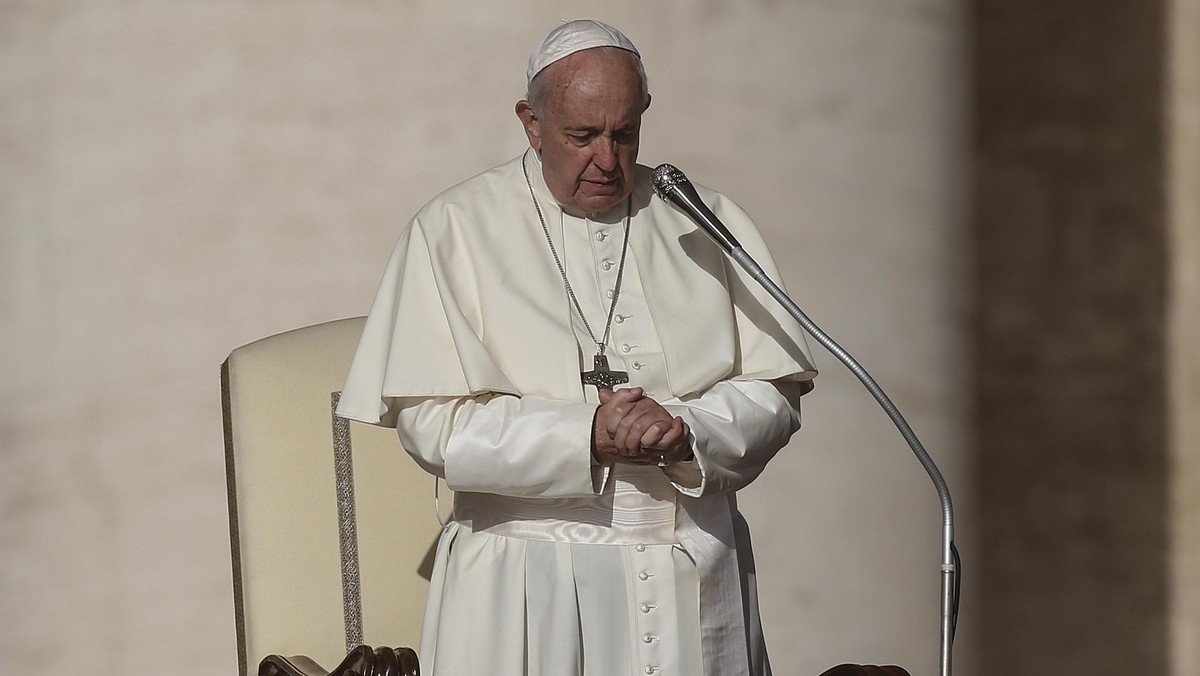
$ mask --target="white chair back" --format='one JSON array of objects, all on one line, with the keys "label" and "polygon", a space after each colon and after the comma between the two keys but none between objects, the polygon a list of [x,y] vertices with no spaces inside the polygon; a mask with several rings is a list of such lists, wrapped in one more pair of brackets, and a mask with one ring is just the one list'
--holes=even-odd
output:
[{"label": "white chair back", "polygon": [[[221,368],[232,556],[240,674],[253,673],[266,654],[305,655],[332,669],[357,644],[417,647],[435,541],[441,529],[434,508],[434,478],[422,471],[403,450],[394,432],[333,417],[333,408],[365,321],[359,317],[310,326],[269,337],[234,350]],[[444,485],[442,505],[452,503]]]}]

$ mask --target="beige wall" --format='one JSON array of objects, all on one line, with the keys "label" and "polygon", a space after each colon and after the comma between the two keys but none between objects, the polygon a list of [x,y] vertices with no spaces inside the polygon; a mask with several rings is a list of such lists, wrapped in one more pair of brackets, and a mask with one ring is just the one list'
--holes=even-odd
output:
[{"label": "beige wall", "polygon": [[1167,121],[1170,138],[1168,204],[1171,223],[1171,276],[1169,350],[1171,409],[1172,481],[1171,566],[1171,664],[1174,674],[1200,674],[1200,0],[1175,0],[1171,3],[1169,64],[1170,92]]},{"label": "beige wall", "polygon": [[[0,673],[62,673],[88,661],[94,673],[131,673],[166,663],[175,675],[232,673],[235,663],[217,367],[234,346],[292,327],[365,312],[395,234],[413,210],[440,189],[518,153],[524,145],[511,108],[522,91],[526,54],[557,19],[591,14],[622,27],[644,51],[655,99],[645,121],[643,163],[671,162],[738,200],[755,216],[775,250],[795,299],[862,361],[889,391],[943,467],[959,505],[961,539],[970,571],[972,519],[968,419],[964,10],[959,0],[761,2],[699,1],[587,3],[281,0],[241,1],[0,1],[0,414]],[[824,372],[805,409],[806,429],[741,501],[754,529],[768,638],[777,673],[812,674],[846,660],[900,662],[916,673],[933,673],[937,655],[938,507],[927,478],[866,393],[826,355],[817,355]],[[971,599],[958,644],[959,673],[971,673]]]}]

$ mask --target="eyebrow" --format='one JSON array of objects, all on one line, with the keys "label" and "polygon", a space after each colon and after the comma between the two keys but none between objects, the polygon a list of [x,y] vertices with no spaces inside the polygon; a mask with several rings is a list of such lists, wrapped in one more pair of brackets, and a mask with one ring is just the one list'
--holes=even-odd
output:
[{"label": "eyebrow", "polygon": [[[601,133],[604,131],[596,126],[570,126],[563,128],[568,132]],[[617,128],[612,131],[615,133],[629,133],[639,128],[639,125],[631,123]]]}]

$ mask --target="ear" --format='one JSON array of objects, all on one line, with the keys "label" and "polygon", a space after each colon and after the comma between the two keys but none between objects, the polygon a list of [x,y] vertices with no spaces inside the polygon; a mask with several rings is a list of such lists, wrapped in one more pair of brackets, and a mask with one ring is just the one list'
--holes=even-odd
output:
[{"label": "ear", "polygon": [[651,104],[652,100],[652,97],[648,92],[646,98],[645,102],[645,106],[643,110],[643,114],[646,110],[648,110]]},{"label": "ear", "polygon": [[530,146],[536,151],[540,152],[542,143],[541,128],[541,121],[536,115],[531,104],[527,100],[523,99],[518,101],[515,107],[515,113],[521,122],[527,136]]}]

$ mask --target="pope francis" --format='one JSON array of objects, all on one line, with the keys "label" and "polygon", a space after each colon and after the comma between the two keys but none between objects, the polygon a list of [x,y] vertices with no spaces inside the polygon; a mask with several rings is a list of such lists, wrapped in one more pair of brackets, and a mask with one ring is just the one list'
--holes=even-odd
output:
[{"label": "pope francis", "polygon": [[[520,156],[447,190],[423,207],[402,231],[373,304],[341,397],[339,413],[347,418],[396,428],[404,450],[455,490],[454,516],[440,538],[420,648],[423,673],[435,676],[769,675],[759,619],[749,532],[736,507],[735,492],[752,482],[800,425],[799,399],[816,375],[802,333],[689,219],[652,195],[649,169],[636,163],[643,115],[651,100],[639,52],[620,31],[594,20],[561,24],[536,48],[529,60],[527,93],[515,110],[531,147]],[[755,227],[739,206],[717,193],[699,187],[701,197],[777,282],[779,276]]]}]

